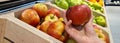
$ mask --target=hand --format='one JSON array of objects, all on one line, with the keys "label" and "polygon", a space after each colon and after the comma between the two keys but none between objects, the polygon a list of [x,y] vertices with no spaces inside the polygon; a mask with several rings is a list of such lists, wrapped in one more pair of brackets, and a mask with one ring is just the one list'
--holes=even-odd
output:
[{"label": "hand", "polygon": [[85,25],[83,29],[79,31],[80,30],[77,30],[71,26],[72,21],[70,20],[67,22],[66,23],[65,29],[70,36],[79,43],[106,43],[104,42],[103,41],[99,39],[94,30],[92,24],[92,17],[91,20]]}]

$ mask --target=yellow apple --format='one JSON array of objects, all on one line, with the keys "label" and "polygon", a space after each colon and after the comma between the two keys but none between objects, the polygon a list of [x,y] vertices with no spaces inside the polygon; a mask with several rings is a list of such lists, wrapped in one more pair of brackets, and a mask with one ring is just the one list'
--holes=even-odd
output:
[{"label": "yellow apple", "polygon": [[47,30],[50,25],[52,22],[50,21],[44,21],[41,25],[40,30],[42,30],[42,31],[47,33]]},{"label": "yellow apple", "polygon": [[50,26],[48,28],[47,33],[52,36],[56,38],[56,39],[60,39],[62,37],[62,33],[63,33],[65,28],[65,24],[62,22],[58,20],[59,21],[56,21],[50,24]]},{"label": "yellow apple", "polygon": [[106,39],[107,38],[103,32],[102,29],[95,25],[92,27],[96,28],[94,29],[99,38],[103,41],[107,42]]},{"label": "yellow apple", "polygon": [[45,18],[45,21],[49,21],[53,22],[58,20],[58,17],[56,15],[52,14],[48,14]]},{"label": "yellow apple", "polygon": [[36,10],[40,17],[45,17],[47,15],[48,9],[46,5],[41,3],[38,3],[34,5],[33,8],[35,10]]},{"label": "yellow apple", "polygon": [[64,21],[64,20],[61,16],[59,19],[60,21]]}]

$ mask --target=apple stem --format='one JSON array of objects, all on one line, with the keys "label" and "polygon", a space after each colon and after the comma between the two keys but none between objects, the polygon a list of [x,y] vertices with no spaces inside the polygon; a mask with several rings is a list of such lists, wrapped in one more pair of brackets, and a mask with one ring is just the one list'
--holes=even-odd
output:
[{"label": "apple stem", "polygon": [[54,15],[50,17],[52,18],[50,19],[54,19]]}]

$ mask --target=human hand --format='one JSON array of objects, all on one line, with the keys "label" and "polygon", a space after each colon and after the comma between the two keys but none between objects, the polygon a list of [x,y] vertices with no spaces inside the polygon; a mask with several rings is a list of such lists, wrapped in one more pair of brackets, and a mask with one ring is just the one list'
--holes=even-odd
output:
[{"label": "human hand", "polygon": [[92,21],[92,17],[91,20],[85,25],[83,29],[79,31],[80,30],[77,30],[73,27],[71,25],[72,21],[70,20],[67,22],[66,23],[65,29],[68,34],[75,40],[79,43],[106,43],[104,42],[103,41],[99,39],[94,30],[92,24],[93,26]]}]

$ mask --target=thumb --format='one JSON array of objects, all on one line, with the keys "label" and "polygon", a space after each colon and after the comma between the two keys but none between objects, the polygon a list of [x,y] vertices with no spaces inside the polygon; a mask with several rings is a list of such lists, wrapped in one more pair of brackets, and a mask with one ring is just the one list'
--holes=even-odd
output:
[{"label": "thumb", "polygon": [[71,20],[67,22],[65,27],[65,31],[74,39],[77,41],[78,40],[82,38],[79,36],[82,36],[82,32],[81,34],[80,31],[76,30],[76,29],[70,26],[72,22]]}]

